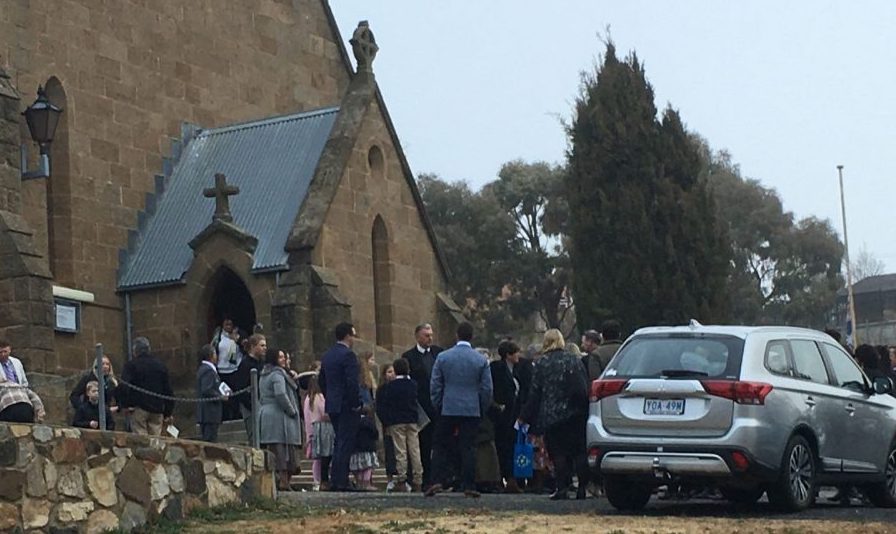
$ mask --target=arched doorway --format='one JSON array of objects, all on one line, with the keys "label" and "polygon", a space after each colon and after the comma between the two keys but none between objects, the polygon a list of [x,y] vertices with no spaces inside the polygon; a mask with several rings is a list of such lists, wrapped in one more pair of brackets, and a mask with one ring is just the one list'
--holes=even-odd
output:
[{"label": "arched doorway", "polygon": [[208,287],[212,288],[207,310],[207,334],[206,339],[210,340],[213,336],[215,328],[220,325],[225,317],[232,319],[236,327],[246,336],[251,335],[256,322],[256,313],[253,299],[243,280],[233,271],[226,267],[220,267],[208,282]]}]

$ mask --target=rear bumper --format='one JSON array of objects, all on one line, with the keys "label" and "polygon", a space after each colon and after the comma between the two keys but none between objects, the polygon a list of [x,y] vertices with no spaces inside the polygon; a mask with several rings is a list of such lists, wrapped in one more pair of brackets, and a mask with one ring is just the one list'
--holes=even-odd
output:
[{"label": "rear bumper", "polygon": [[732,471],[724,459],[719,454],[701,453],[669,453],[631,452],[614,451],[603,454],[600,461],[600,470],[601,474],[620,475],[635,475],[652,476],[666,474],[673,476],[711,477],[728,477],[732,475]]},{"label": "rear bumper", "polygon": [[[776,479],[787,435],[761,417],[737,417],[731,427],[724,435],[712,437],[637,436],[612,434],[603,427],[599,407],[592,403],[587,429],[586,443],[589,450],[588,462],[591,469],[600,474],[657,477],[705,478],[721,480],[726,479],[755,482]],[[734,458],[736,452],[748,461],[748,466],[738,465]]]}]

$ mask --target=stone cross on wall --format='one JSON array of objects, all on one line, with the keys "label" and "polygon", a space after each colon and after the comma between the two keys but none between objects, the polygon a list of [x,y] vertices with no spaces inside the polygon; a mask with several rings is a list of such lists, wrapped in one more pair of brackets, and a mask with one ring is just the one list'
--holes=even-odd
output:
[{"label": "stone cross on wall", "polygon": [[378,49],[373,32],[370,30],[368,20],[360,21],[349,42],[352,46],[353,54],[357,62],[357,72],[372,73],[372,63],[377,53]]},{"label": "stone cross on wall", "polygon": [[215,175],[215,187],[204,189],[203,194],[206,198],[215,198],[215,212],[213,217],[213,221],[221,220],[229,223],[233,221],[229,206],[229,196],[238,194],[240,192],[239,187],[226,184],[226,176],[220,172]]}]

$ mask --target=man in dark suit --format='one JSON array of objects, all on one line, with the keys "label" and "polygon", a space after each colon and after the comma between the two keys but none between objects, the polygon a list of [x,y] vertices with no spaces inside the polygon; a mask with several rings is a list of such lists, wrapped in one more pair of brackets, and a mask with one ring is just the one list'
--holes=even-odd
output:
[{"label": "man in dark suit", "polygon": [[506,493],[517,493],[521,491],[517,482],[513,475],[513,454],[516,437],[516,431],[514,425],[519,414],[521,405],[519,401],[521,389],[517,371],[521,348],[511,340],[504,340],[498,346],[499,360],[491,362],[490,367],[494,393],[494,403],[498,411],[493,416],[495,435],[495,444],[500,466],[501,475],[507,482]]},{"label": "man in dark suit", "polygon": [[362,404],[360,396],[359,376],[360,370],[357,358],[351,347],[356,333],[352,324],[341,323],[335,327],[336,344],[323,355],[318,379],[320,388],[325,400],[325,410],[334,426],[335,436],[335,444],[331,467],[331,491],[352,491],[349,481],[349,467],[350,457],[354,450],[356,437],[360,425]]},{"label": "man in dark suit", "polygon": [[475,485],[475,440],[482,414],[491,406],[493,399],[493,385],[488,361],[482,354],[472,348],[473,326],[465,322],[459,325],[457,331],[457,343],[454,347],[441,353],[437,359],[433,368],[430,388],[432,404],[440,415],[434,433],[433,479],[435,483],[427,489],[425,496],[433,496],[442,490],[442,483],[446,482],[448,473],[449,446],[456,444],[460,454],[462,486],[467,497],[480,497]]},{"label": "man in dark suit", "polygon": [[220,388],[221,382],[216,366],[218,356],[216,351],[210,343],[201,347],[199,351],[200,364],[197,373],[197,397],[202,398],[216,399],[198,403],[197,416],[197,421],[200,427],[201,440],[209,442],[216,442],[223,415],[223,400],[229,398],[221,394]]},{"label": "man in dark suit", "polygon": [[408,361],[410,369],[410,378],[417,383],[419,403],[429,418],[431,422],[418,433],[421,459],[423,468],[422,479],[424,488],[429,486],[431,482],[431,454],[434,428],[439,415],[433,406],[430,396],[430,384],[432,372],[436,359],[443,349],[433,344],[433,330],[431,324],[425,323],[415,327],[416,345],[401,355]]}]

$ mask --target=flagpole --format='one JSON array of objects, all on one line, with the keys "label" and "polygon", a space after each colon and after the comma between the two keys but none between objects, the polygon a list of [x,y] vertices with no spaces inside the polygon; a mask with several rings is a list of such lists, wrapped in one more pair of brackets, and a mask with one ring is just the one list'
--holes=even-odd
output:
[{"label": "flagpole", "polygon": [[837,165],[839,179],[841,206],[841,210],[843,227],[846,266],[847,274],[848,312],[852,328],[852,337],[853,349],[858,345],[857,326],[855,310],[852,275],[852,268],[849,256],[849,250],[847,232],[845,202],[843,182],[843,165]]}]

